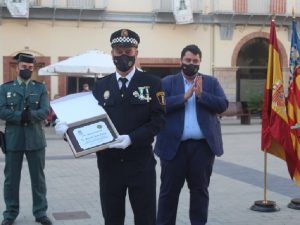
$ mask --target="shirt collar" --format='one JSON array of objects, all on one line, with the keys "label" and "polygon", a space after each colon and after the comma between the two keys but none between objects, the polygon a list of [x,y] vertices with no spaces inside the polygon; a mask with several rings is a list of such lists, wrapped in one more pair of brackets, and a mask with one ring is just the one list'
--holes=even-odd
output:
[{"label": "shirt collar", "polygon": [[183,73],[180,74],[182,75],[185,85],[190,85],[194,83],[196,76],[195,77],[193,81],[191,81],[187,80],[183,74]]},{"label": "shirt collar", "polygon": [[[132,70],[129,74],[127,74],[125,78],[127,78],[128,82],[128,85],[131,80],[136,70],[136,69],[134,66]],[[119,78],[123,77],[116,71],[116,79],[119,80]]]},{"label": "shirt collar", "polygon": [[20,85],[24,82],[26,85],[27,86],[31,79],[29,79],[25,81],[23,80],[18,76],[17,79],[18,84]]}]

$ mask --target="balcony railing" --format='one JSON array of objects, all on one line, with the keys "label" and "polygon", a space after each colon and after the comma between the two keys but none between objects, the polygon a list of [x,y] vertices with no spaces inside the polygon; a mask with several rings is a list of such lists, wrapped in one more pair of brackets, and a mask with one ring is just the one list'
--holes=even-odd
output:
[{"label": "balcony railing", "polygon": [[270,2],[271,0],[249,0],[247,1],[248,7],[248,13],[251,14],[270,14]]},{"label": "balcony railing", "polygon": [[[212,7],[214,12],[221,13],[247,14],[258,15],[267,15],[274,14],[278,15],[287,13],[287,0],[226,0],[228,1],[220,0],[216,0],[212,2],[213,6]],[[298,1],[300,0],[295,0]]]},{"label": "balcony railing", "polygon": [[65,8],[84,9],[103,8],[105,8],[107,5],[107,1],[109,0],[30,0],[30,6],[33,7],[41,7],[60,8]]},{"label": "balcony railing", "polygon": [[[142,12],[138,13],[134,12],[106,10],[108,1],[123,1],[121,0],[29,0],[31,9],[30,7],[29,19],[49,19],[53,21],[58,20],[93,21],[117,21],[131,22],[160,23],[174,23],[173,8],[173,0],[153,0],[153,9],[149,8],[149,12]],[[290,26],[290,22],[292,13],[292,9],[294,6],[296,16],[300,17],[300,0],[191,0],[195,19],[196,23],[211,24],[224,24],[221,28],[229,33],[227,23],[240,24],[264,25],[269,17],[274,14],[276,15],[276,20],[285,26]],[[0,0],[0,25],[2,19],[13,18],[6,6],[4,0]]]},{"label": "balcony railing", "polygon": [[[159,12],[172,12],[173,10],[173,0],[153,0],[154,10],[154,11]],[[198,13],[203,11],[203,0],[190,0],[191,2],[192,9],[194,13]]]},{"label": "balcony railing", "polygon": [[67,3],[67,7],[70,8],[94,8],[95,6],[95,1],[93,0],[68,0]]}]

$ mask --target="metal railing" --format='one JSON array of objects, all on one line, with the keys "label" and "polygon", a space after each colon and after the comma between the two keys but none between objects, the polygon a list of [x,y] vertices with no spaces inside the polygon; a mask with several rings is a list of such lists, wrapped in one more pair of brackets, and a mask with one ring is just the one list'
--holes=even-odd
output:
[{"label": "metal railing", "polygon": [[[277,14],[275,15],[282,14],[286,14],[287,12],[287,6],[290,5],[290,1],[286,0],[213,0],[211,8],[212,8],[212,12],[223,13],[246,14],[262,15]],[[300,6],[299,0],[296,0],[297,4]]]},{"label": "metal railing", "polygon": [[[173,10],[173,0],[153,0],[154,10],[154,11],[161,12],[172,12]],[[203,0],[190,0],[193,12],[197,13],[198,12],[202,12],[203,10]]]},{"label": "metal railing", "polygon": [[249,0],[247,1],[248,5],[248,13],[251,14],[269,14],[270,12],[270,0]]},{"label": "metal railing", "polygon": [[211,12],[215,12],[219,13],[220,12],[229,13],[233,13],[233,0],[213,0],[215,1],[211,1]]},{"label": "metal railing", "polygon": [[67,7],[70,8],[83,8],[81,9],[94,8],[95,6],[95,0],[67,0]]},{"label": "metal railing", "polygon": [[300,13],[300,0],[295,0],[295,5],[291,7],[294,7],[295,13],[297,15],[299,15]]},{"label": "metal railing", "polygon": [[107,5],[107,1],[109,0],[29,0],[30,2],[30,6],[33,7],[41,7],[60,8],[67,8],[84,9],[103,8],[105,8]]}]

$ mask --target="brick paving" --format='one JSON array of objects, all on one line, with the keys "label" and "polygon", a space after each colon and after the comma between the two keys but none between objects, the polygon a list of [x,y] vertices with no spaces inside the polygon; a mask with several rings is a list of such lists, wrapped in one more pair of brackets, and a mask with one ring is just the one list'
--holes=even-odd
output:
[{"label": "brick paving", "polygon": [[[260,133],[261,127],[260,120],[254,118],[251,125],[240,125],[238,120],[230,118],[225,118],[221,120],[225,153],[222,157],[216,159],[214,170],[211,180],[210,191],[210,200],[208,225],[299,225],[300,211],[288,208],[287,205],[292,198],[300,197],[300,187],[296,186],[289,178],[285,162],[268,154],[268,199],[275,201],[280,208],[280,212],[270,213],[255,212],[249,209],[254,201],[263,199],[263,153],[260,149]],[[48,143],[45,170],[47,183],[49,207],[48,214],[53,221],[55,225],[103,225],[99,196],[99,178],[95,156],[92,155],[77,159],[74,158],[68,144],[55,135],[53,128],[45,128]],[[32,215],[32,200],[28,167],[25,159],[23,167],[20,194],[21,209],[15,225],[29,225],[36,224]],[[177,225],[190,224],[188,215],[189,201],[189,192],[185,185],[181,193],[178,211]],[[133,225],[133,216],[128,200],[127,203],[125,225]],[[0,186],[3,191],[3,180],[4,156],[0,152]],[[0,212],[4,210],[3,192],[0,192]],[[159,189],[159,183],[160,167],[158,162],[157,167],[157,192]],[[78,219],[82,216],[86,219]]]}]

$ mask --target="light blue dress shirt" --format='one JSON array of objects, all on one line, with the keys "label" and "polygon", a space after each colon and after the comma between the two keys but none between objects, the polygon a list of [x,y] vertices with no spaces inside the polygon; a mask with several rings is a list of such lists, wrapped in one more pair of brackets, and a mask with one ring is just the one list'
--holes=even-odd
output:
[{"label": "light blue dress shirt", "polygon": [[[184,128],[183,133],[181,139],[182,141],[190,139],[199,140],[205,138],[197,120],[196,103],[196,97],[194,92],[193,94],[185,103],[185,111],[184,124]],[[183,77],[184,81],[184,84],[185,92],[190,88],[191,88],[194,82],[190,82]]]}]

